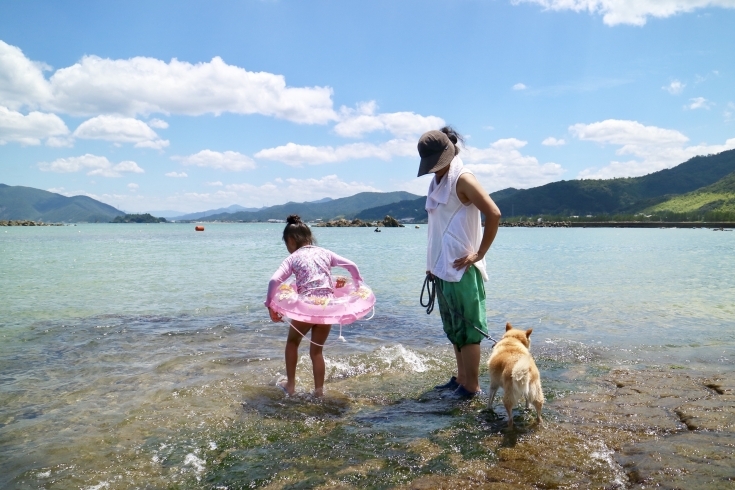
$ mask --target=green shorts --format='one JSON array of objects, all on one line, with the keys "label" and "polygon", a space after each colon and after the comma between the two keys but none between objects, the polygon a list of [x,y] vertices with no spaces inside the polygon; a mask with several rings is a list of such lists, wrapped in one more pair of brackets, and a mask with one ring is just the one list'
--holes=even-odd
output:
[{"label": "green shorts", "polygon": [[482,275],[476,267],[471,266],[463,275],[459,282],[448,282],[436,277],[437,297],[444,330],[448,338],[458,349],[469,344],[478,344],[485,338],[474,326],[480,329],[487,335],[487,330],[485,290]]}]

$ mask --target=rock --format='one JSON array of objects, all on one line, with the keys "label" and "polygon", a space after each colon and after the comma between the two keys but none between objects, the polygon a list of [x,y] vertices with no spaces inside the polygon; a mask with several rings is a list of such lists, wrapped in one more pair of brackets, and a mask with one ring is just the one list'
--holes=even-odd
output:
[{"label": "rock", "polygon": [[386,215],[382,222],[384,227],[404,227],[404,225],[399,222],[394,218],[388,215]]}]

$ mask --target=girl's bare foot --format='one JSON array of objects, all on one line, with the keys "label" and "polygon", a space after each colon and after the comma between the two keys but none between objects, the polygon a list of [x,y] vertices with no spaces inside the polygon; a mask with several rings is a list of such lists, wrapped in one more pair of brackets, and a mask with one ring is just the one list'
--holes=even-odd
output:
[{"label": "girl's bare foot", "polygon": [[283,390],[285,394],[289,395],[290,396],[294,394],[295,390],[295,382],[291,384],[290,385],[286,379],[276,382],[276,386]]},{"label": "girl's bare foot", "polygon": [[319,388],[321,389],[314,389],[313,394],[314,397],[322,397],[324,396],[324,392],[323,388]]}]

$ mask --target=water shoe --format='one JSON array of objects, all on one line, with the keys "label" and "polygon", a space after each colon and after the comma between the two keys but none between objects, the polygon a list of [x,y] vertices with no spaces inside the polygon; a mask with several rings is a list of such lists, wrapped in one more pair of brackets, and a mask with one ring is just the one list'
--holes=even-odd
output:
[{"label": "water shoe", "polygon": [[468,391],[464,386],[460,385],[457,389],[450,393],[446,393],[442,395],[442,398],[452,399],[459,400],[470,400],[479,395],[483,392],[480,390],[473,392]]},{"label": "water shoe", "polygon": [[452,391],[456,390],[460,386],[456,379],[458,379],[454,376],[452,376],[450,380],[446,383],[442,385],[438,385],[433,388],[436,390],[452,390]]}]

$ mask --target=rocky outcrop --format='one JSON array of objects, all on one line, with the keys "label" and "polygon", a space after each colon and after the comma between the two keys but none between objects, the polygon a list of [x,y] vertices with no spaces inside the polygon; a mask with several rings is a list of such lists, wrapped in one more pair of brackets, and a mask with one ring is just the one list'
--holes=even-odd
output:
[{"label": "rocky outcrop", "polygon": [[502,227],[571,227],[571,222],[561,221],[548,222],[542,221],[541,222],[535,221],[524,221],[522,222],[501,222],[499,226]]},{"label": "rocky outcrop", "polygon": [[0,226],[63,226],[63,224],[55,223],[48,223],[38,222],[27,220],[0,220]]},{"label": "rocky outcrop", "polygon": [[394,218],[390,216],[386,216],[382,221],[363,221],[359,219],[348,220],[343,218],[315,224],[316,227],[373,227],[377,228],[382,227],[404,227],[404,225],[399,222]]}]

